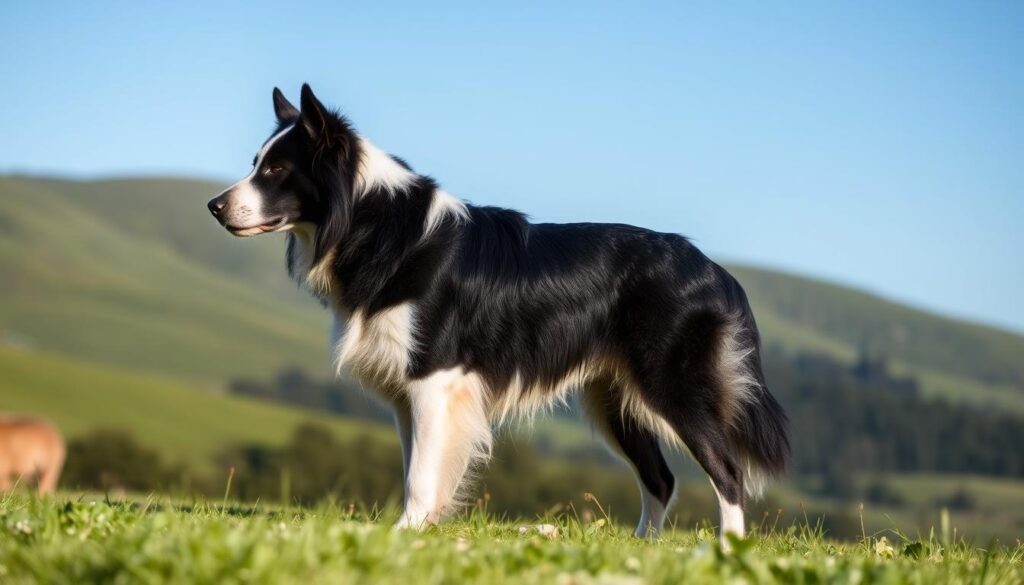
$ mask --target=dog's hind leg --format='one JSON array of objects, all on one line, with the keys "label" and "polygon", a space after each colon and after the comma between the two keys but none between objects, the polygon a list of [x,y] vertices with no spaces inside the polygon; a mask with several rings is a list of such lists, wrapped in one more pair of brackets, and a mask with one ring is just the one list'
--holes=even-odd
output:
[{"label": "dog's hind leg", "polygon": [[747,459],[741,442],[737,440],[736,424],[747,408],[755,380],[748,370],[745,358],[750,355],[749,342],[731,317],[713,311],[697,312],[674,326],[678,329],[671,335],[666,335],[660,351],[634,352],[631,372],[637,384],[628,388],[630,394],[627,404],[637,417],[644,421],[666,442],[684,447],[709,476],[720,502],[722,543],[728,547],[727,533],[744,536],[744,488]]},{"label": "dog's hind leg", "polygon": [[[744,474],[728,432],[723,422],[707,404],[700,401],[687,401],[670,404],[652,404],[651,409],[664,420],[685,446],[695,460],[709,476],[719,501],[721,520],[720,528],[723,543],[727,545],[725,533],[732,533],[742,537],[745,533],[744,514]],[[664,438],[672,442],[672,436]]]},{"label": "dog's hind leg", "polygon": [[639,537],[656,537],[661,530],[674,492],[674,477],[665,460],[655,434],[622,407],[622,391],[613,380],[603,379],[589,383],[584,389],[583,396],[584,405],[597,431],[601,433],[610,448],[631,465],[637,478],[642,498],[642,512],[635,534]]},{"label": "dog's hind leg", "polygon": [[464,374],[460,368],[436,372],[427,377],[410,383],[407,392],[411,418],[411,445],[406,483],[405,508],[397,526],[419,529],[438,522],[444,514],[457,504],[457,491],[473,460],[489,456],[492,437],[489,421],[486,414],[484,389],[474,376]]}]

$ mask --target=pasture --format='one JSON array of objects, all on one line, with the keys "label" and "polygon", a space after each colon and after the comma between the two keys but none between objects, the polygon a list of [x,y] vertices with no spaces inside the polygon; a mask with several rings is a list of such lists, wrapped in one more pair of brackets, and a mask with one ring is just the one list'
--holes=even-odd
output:
[{"label": "pasture", "polygon": [[157,582],[206,583],[500,583],[820,583],[1015,584],[1024,581],[1024,550],[1021,546],[978,548],[954,541],[941,524],[928,538],[911,540],[896,533],[868,535],[859,542],[843,543],[827,540],[812,525],[775,526],[768,534],[733,543],[733,552],[723,552],[710,528],[670,531],[655,543],[636,539],[625,529],[597,515],[564,514],[526,521],[508,521],[477,511],[423,533],[391,530],[394,511],[370,514],[326,505],[307,510],[260,505],[245,507],[222,503],[176,503],[156,498],[114,502],[64,494],[51,501],[17,494],[0,498],[0,581],[7,583]]}]

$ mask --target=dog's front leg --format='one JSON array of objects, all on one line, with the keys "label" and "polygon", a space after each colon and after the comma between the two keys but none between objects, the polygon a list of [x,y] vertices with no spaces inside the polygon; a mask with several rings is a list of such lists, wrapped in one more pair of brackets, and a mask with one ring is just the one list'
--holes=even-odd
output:
[{"label": "dog's front leg", "polygon": [[405,510],[398,522],[398,527],[419,529],[435,523],[455,504],[455,497],[462,479],[474,458],[483,457],[490,452],[491,434],[484,403],[484,393],[474,377],[463,374],[461,369],[438,372],[410,384],[408,388],[408,403],[411,416],[411,447],[406,476]]}]

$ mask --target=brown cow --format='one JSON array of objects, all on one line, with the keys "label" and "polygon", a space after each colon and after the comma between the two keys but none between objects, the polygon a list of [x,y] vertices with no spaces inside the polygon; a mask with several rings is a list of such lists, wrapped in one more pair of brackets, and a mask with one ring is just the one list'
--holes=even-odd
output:
[{"label": "brown cow", "polygon": [[36,477],[39,494],[51,493],[55,490],[63,465],[66,453],[64,442],[60,433],[53,425],[42,419],[10,415],[6,416],[0,415],[0,492],[10,489],[14,482]]}]

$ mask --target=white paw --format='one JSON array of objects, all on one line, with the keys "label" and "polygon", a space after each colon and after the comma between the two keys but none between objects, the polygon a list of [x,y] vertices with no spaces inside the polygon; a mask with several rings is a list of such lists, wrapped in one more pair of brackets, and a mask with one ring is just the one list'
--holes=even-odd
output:
[{"label": "white paw", "polygon": [[658,540],[660,530],[649,524],[644,524],[639,526],[638,526],[634,532],[634,536],[641,539]]},{"label": "white paw", "polygon": [[428,521],[428,514],[425,512],[405,511],[398,520],[395,525],[396,529],[424,530],[432,523]]}]

